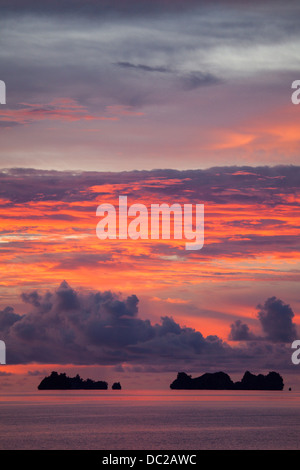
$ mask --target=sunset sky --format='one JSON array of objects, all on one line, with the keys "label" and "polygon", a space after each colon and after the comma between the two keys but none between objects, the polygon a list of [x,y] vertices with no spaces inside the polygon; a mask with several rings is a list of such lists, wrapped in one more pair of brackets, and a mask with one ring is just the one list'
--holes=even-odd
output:
[{"label": "sunset sky", "polygon": [[[6,105],[0,105],[0,339],[6,342],[7,364],[0,366],[0,390],[33,389],[52,369],[113,382],[117,380],[131,388],[145,385],[155,388],[168,386],[179,369],[195,375],[222,370],[239,379],[246,369],[256,373],[278,370],[291,384],[298,383],[299,370],[291,361],[291,342],[300,337],[299,259],[300,197],[300,107],[291,103],[292,82],[300,78],[300,4],[295,1],[252,1],[82,0],[42,1],[0,0],[0,79],[6,83]],[[142,202],[148,209],[153,203],[205,204],[205,242],[201,251],[185,251],[184,240],[99,240],[96,235],[98,204],[109,203],[117,206],[119,195],[127,195],[129,205]]]}]

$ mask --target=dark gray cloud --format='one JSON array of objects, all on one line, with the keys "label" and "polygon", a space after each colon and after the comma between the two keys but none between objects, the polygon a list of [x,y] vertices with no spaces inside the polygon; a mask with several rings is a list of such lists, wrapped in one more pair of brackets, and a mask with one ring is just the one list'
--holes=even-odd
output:
[{"label": "dark gray cloud", "polygon": [[153,72],[168,73],[172,72],[172,70],[167,68],[168,67],[160,66],[156,66],[156,67],[143,64],[135,64],[128,62],[118,62],[114,65],[120,66],[118,67],[133,69],[142,71],[147,72]]},{"label": "dark gray cloud", "polygon": [[214,75],[210,73],[207,73],[199,71],[193,71],[186,75],[181,78],[181,81],[184,88],[188,90],[193,90],[202,87],[219,84],[222,83],[222,80]]},{"label": "dark gray cloud", "polygon": [[[3,35],[1,62],[1,78],[7,82],[9,103],[15,105],[23,100],[48,102],[58,96],[69,96],[92,108],[104,106],[110,102],[136,106],[174,102],[174,92],[178,94],[177,81],[171,78],[162,81],[151,73],[142,80],[134,79],[128,69],[158,72],[176,71],[184,88],[194,90],[203,86],[220,83],[220,77],[245,70],[246,65],[252,73],[257,66],[260,72],[262,60],[249,60],[249,65],[244,60],[243,46],[248,47],[253,46],[253,59],[259,46],[267,44],[273,50],[265,52],[267,66],[282,70],[298,68],[293,55],[290,61],[281,61],[281,54],[277,53],[276,44],[298,36],[299,28],[299,5],[294,1],[282,10],[280,2],[264,3],[264,7],[258,2],[230,1],[211,4],[206,1],[193,0],[153,1],[64,0],[44,1],[1,0],[1,28]],[[123,67],[124,74],[119,74],[114,64]],[[18,20],[18,34],[15,33],[14,22]]]},{"label": "dark gray cloud", "polygon": [[232,341],[269,341],[273,343],[290,343],[297,338],[297,328],[293,321],[294,313],[290,306],[274,296],[267,299],[263,304],[259,304],[257,307],[259,311],[257,317],[261,326],[263,334],[259,336],[250,331],[250,329],[248,325],[240,320],[237,320],[232,324],[228,339]]},{"label": "dark gray cloud", "polygon": [[132,69],[137,71],[148,72],[154,72],[171,74],[175,78],[179,80],[180,86],[187,90],[193,90],[199,88],[222,83],[222,80],[211,73],[198,71],[192,71],[187,74],[182,74],[178,71],[171,69],[173,68],[162,66],[153,66],[142,64],[135,64],[128,62],[118,62],[114,64],[125,69]]},{"label": "dark gray cloud", "polygon": [[[71,288],[65,280],[55,291],[48,291],[42,294],[35,291],[23,294],[22,299],[31,307],[26,315],[17,315],[10,309],[3,310],[0,315],[2,329],[1,336],[6,343],[7,353],[7,363],[82,364],[120,365],[125,362],[134,366],[138,365],[157,368],[161,370],[175,370],[179,367],[215,369],[216,365],[231,370],[240,370],[245,367],[264,366],[267,361],[275,366],[289,367],[290,348],[283,348],[281,344],[275,345],[268,341],[246,341],[244,346],[233,348],[216,335],[203,336],[200,331],[180,325],[170,316],[163,316],[160,323],[152,324],[149,320],[140,318],[138,310],[139,299],[134,295],[125,298],[111,291],[99,292],[84,292]],[[235,339],[245,340],[252,336],[248,328],[240,322],[236,322],[232,330]],[[270,298],[264,306],[270,310]],[[280,303],[280,309],[285,307]]]},{"label": "dark gray cloud", "polygon": [[[162,14],[166,12],[181,12],[196,7],[203,7],[207,6],[207,0],[126,0],[126,3],[122,0],[43,0],[43,2],[36,0],[27,0],[25,4],[23,0],[1,0],[0,4],[3,12],[19,12],[30,14],[57,14],[61,15],[66,14],[91,15],[110,15],[114,12],[126,16],[130,16],[133,14],[145,15],[151,13]],[[227,7],[244,8],[256,6],[261,6],[260,0],[217,0],[213,3],[219,7],[225,4]],[[281,5],[282,0],[267,0],[263,3],[268,6]],[[297,4],[296,0],[291,0],[288,4],[296,6]]]},{"label": "dark gray cloud", "polygon": [[255,335],[251,332],[249,326],[241,321],[242,320],[236,320],[232,325],[231,323],[231,328],[230,333],[228,339],[232,341],[247,341],[257,339]]},{"label": "dark gray cloud", "polygon": [[15,313],[14,309],[11,307],[7,306],[4,310],[0,311],[0,331],[6,333],[4,332],[8,331],[13,324],[22,319],[22,316],[19,315]]},{"label": "dark gray cloud", "polygon": [[294,313],[290,306],[279,299],[275,297],[271,297],[266,300],[264,304],[258,306],[259,311],[258,316],[265,334],[268,339],[274,342],[282,342],[291,343],[297,336],[296,326],[293,322]]},{"label": "dark gray cloud", "polygon": [[39,308],[41,305],[42,298],[41,297],[37,291],[33,291],[29,293],[23,293],[21,294],[21,298],[23,301],[24,302],[32,305],[35,307]]},{"label": "dark gray cloud", "polygon": [[1,0],[1,10],[5,13],[41,14],[48,14],[65,15],[65,14],[89,16],[99,15],[99,16],[115,14],[123,16],[142,15],[153,13],[160,14],[164,12],[181,11],[205,2],[197,0],[174,0],[170,1],[152,0],[126,0],[126,4],[121,0],[99,0],[95,1],[91,0],[45,0],[42,2],[35,0],[30,0],[25,3],[21,0]]},{"label": "dark gray cloud", "polygon": [[[134,294],[124,299],[110,291],[84,294],[74,290],[64,281],[55,292],[47,292],[41,296],[37,291],[22,294],[22,300],[31,306],[31,311],[22,317],[7,309],[0,313],[3,327],[3,336],[7,346],[8,363],[26,363],[30,362],[96,364],[116,364],[124,361],[142,363],[166,363],[189,358],[193,361],[199,354],[220,354],[227,352],[227,348],[219,338],[211,336],[204,339],[201,333],[189,328],[182,327],[169,317],[163,317],[160,324],[151,324],[149,320],[144,320],[138,317],[138,299]],[[14,315],[7,320],[7,314]]]}]

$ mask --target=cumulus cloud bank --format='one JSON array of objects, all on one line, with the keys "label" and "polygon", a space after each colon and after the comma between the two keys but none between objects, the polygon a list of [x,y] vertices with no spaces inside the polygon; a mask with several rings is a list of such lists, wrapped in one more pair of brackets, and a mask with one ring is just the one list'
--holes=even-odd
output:
[{"label": "cumulus cloud bank", "polygon": [[264,340],[268,340],[275,343],[291,343],[297,336],[296,326],[293,322],[294,313],[290,306],[274,296],[267,299],[264,303],[257,306],[258,312],[258,319],[260,322],[264,335],[265,336],[258,336],[251,332],[248,325],[240,320],[236,320],[231,326],[229,337],[230,341],[243,341]]},{"label": "cumulus cloud bank", "polygon": [[6,342],[10,362],[21,363],[35,362],[93,364],[112,364],[126,362],[157,362],[158,358],[168,360],[175,360],[184,356],[192,358],[196,355],[219,351],[222,355],[226,350],[226,345],[218,338],[213,336],[204,338],[201,333],[189,328],[182,327],[169,317],[163,317],[160,324],[152,325],[149,320],[138,319],[138,299],[134,294],[124,299],[109,291],[84,294],[72,289],[65,280],[54,293],[49,291],[42,295],[36,291],[21,294],[23,301],[30,305],[30,312],[22,316],[15,313],[11,307],[6,307],[0,314],[1,330]]},{"label": "cumulus cloud bank", "polygon": [[[158,367],[162,370],[171,368],[199,366],[208,368],[225,367],[237,368],[253,364],[265,358],[268,351],[268,361],[279,357],[286,360],[289,351],[281,345],[267,348],[262,344],[234,348],[215,335],[204,336],[195,329],[179,325],[172,317],[161,317],[161,323],[153,324],[148,320],[139,317],[138,307],[139,299],[134,294],[124,298],[110,291],[84,293],[69,286],[64,280],[55,291],[48,291],[42,294],[36,291],[22,294],[22,299],[29,307],[29,312],[24,315],[17,314],[11,306],[0,311],[0,332],[7,345],[7,363],[82,364],[116,365],[124,363]],[[271,298],[260,308],[259,317],[268,335],[265,340],[280,340],[277,329],[281,329],[282,341],[289,340],[288,331],[294,333],[294,326],[291,322],[292,310],[278,299]],[[237,322],[232,326],[231,339],[240,340],[254,339],[247,325]],[[273,321],[276,325],[274,329],[270,325]],[[287,335],[284,335],[283,324]]]},{"label": "cumulus cloud bank", "polygon": [[294,313],[290,306],[279,299],[272,297],[267,299],[263,305],[259,305],[258,317],[261,323],[264,332],[267,336],[267,338],[274,342],[291,342],[297,337],[296,327],[293,321]]}]

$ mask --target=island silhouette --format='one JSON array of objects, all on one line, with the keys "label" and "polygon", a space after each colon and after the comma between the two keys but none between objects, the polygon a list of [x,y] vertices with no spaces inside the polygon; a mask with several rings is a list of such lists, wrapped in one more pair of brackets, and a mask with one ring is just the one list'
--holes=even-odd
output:
[{"label": "island silhouette", "polygon": [[62,373],[58,374],[57,372],[53,371],[50,376],[44,378],[38,386],[38,390],[107,390],[108,386],[107,382],[103,381],[94,381],[90,379],[83,380],[78,374],[74,377],[67,377],[66,373]]},{"label": "island silhouette", "polygon": [[122,388],[120,383],[119,382],[115,382],[114,384],[113,382],[112,389],[115,390],[121,390],[121,388]]},{"label": "island silhouette", "polygon": [[241,381],[233,382],[229,375],[223,372],[209,373],[205,373],[199,377],[194,378],[184,372],[178,372],[177,378],[170,384],[170,389],[187,390],[283,390],[284,386],[283,380],[279,373],[271,371],[266,375],[261,374],[255,375],[246,370]]}]

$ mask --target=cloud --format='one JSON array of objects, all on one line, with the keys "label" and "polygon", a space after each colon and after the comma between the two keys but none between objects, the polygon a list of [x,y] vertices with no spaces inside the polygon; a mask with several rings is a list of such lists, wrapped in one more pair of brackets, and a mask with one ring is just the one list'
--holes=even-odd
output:
[{"label": "cloud", "polygon": [[[149,320],[140,318],[138,309],[139,299],[134,294],[124,298],[119,294],[108,291],[85,292],[74,289],[64,280],[57,289],[40,294],[36,291],[22,294],[22,298],[31,308],[26,315],[15,315],[2,324],[1,334],[7,346],[7,363],[14,364],[18,363],[67,364],[90,365],[94,364],[119,366],[124,364],[156,367],[160,370],[175,370],[179,367],[200,367],[212,369],[224,367],[235,370],[271,361],[273,356],[282,365],[290,352],[289,348],[283,349],[281,345],[268,347],[268,341],[250,342],[243,347],[233,348],[216,335],[203,336],[200,331],[179,324],[170,316],[163,316],[160,323],[152,324]],[[234,339],[248,339],[251,335],[248,328],[237,321],[232,330]],[[13,313],[5,309],[1,314],[1,318]],[[270,309],[270,298],[265,305]],[[280,303],[280,310],[285,306]]]},{"label": "cloud", "polygon": [[[2,32],[1,72],[8,88],[8,103],[0,121],[1,133],[5,137],[1,141],[5,165],[18,166],[22,164],[47,168],[123,169],[159,167],[163,159],[170,166],[185,167],[206,166],[208,162],[260,161],[278,163],[284,154],[296,162],[298,158],[297,147],[291,144],[298,138],[296,120],[289,118],[287,87],[299,67],[299,58],[294,51],[299,49],[299,4],[292,12],[290,7],[281,8],[272,5],[272,23],[268,21],[269,9],[254,2],[220,2],[217,8],[209,2],[158,1],[124,2],[66,0],[50,2],[1,2],[0,28]],[[130,122],[110,122],[102,110],[115,105],[132,107],[131,112],[143,112],[148,118]],[[57,109],[49,105],[58,97],[67,97],[82,105],[83,110]],[[285,127],[272,125],[274,109],[279,110],[280,120],[286,122]],[[37,108],[18,107],[24,100]],[[31,128],[26,131],[25,150],[23,134],[29,122]],[[270,118],[264,115],[267,107],[270,111]],[[18,33],[14,30],[18,18]],[[42,158],[46,151],[49,158]]]},{"label": "cloud", "polygon": [[[113,255],[110,251],[102,253],[88,253],[72,254],[68,255],[64,254],[64,255],[60,257],[56,255],[53,256],[53,260],[55,263],[55,269],[60,269],[65,271],[66,269],[70,270],[78,268],[80,266],[93,267],[97,264],[105,263],[107,265],[108,261],[113,261]],[[51,259],[51,256],[48,258]]]},{"label": "cloud", "polygon": [[146,72],[153,72],[168,73],[172,70],[164,66],[152,66],[141,64],[135,64],[128,62],[118,62],[114,65],[120,66],[118,67],[133,69],[140,70]]},{"label": "cloud", "polygon": [[[151,73],[148,81],[135,79],[127,81],[116,72],[116,65],[146,72],[166,72],[174,70],[182,76],[184,86],[191,90],[207,84],[219,83],[219,77],[264,71],[273,68],[285,71],[290,69],[297,70],[297,57],[286,41],[296,42],[299,29],[298,4],[286,7],[284,13],[280,5],[272,6],[273,22],[264,27],[269,16],[268,7],[262,8],[257,1],[248,3],[236,1],[219,2],[218,9],[203,0],[173,1],[126,1],[126,5],[120,0],[110,1],[74,0],[31,2],[2,0],[1,5],[1,31],[3,28],[3,55],[1,59],[3,78],[8,82],[10,103],[21,96],[57,96],[58,89],[74,98],[84,100],[85,104],[98,101],[99,96],[108,97],[119,104],[141,103],[163,103],[166,87],[154,80]],[[19,20],[17,36],[13,27],[16,16]],[[168,88],[172,87],[178,97],[178,88],[168,81]],[[167,93],[170,103],[174,102],[174,93]],[[278,42],[282,53],[278,55]]]},{"label": "cloud", "polygon": [[27,375],[30,376],[34,376],[32,377],[39,376],[46,376],[48,372],[46,371],[48,370],[28,370]]},{"label": "cloud", "polygon": [[[47,104],[20,103],[20,106],[16,109],[0,109],[0,122],[4,123],[7,126],[11,126],[11,123],[20,124],[28,124],[34,122],[39,122],[45,120],[68,122],[83,121],[113,121],[118,120],[118,116],[101,115],[94,115],[88,112],[84,106],[77,104],[74,100],[66,98],[61,98]],[[109,111],[112,113],[113,109]]]},{"label": "cloud", "polygon": [[275,297],[269,297],[263,305],[258,305],[259,312],[258,313],[258,317],[261,323],[263,330],[266,335],[266,338],[274,342],[280,342],[291,343],[297,336],[296,326],[293,322],[294,313],[290,306],[279,299]]},{"label": "cloud", "polygon": [[[44,0],[42,3],[35,0],[27,0],[25,5],[23,0],[1,0],[1,6],[4,14],[17,12],[44,16],[46,14],[83,16],[92,17],[96,16],[98,18],[115,15],[127,17],[131,17],[135,15],[142,16],[153,14],[161,15],[175,13],[181,14],[192,9],[201,8],[207,7],[207,0],[201,0],[126,0],[126,6],[123,0],[99,0],[96,2],[93,0]],[[253,8],[261,6],[259,1],[231,0],[216,0],[214,3],[220,8],[224,6],[245,9],[245,7]],[[267,0],[263,3],[267,6],[277,7],[281,5],[281,0]],[[296,7],[298,2],[291,0],[289,3],[290,7]]]},{"label": "cloud", "polygon": [[264,303],[257,306],[258,312],[257,318],[258,318],[264,334],[259,336],[250,331],[250,329],[248,325],[240,320],[237,320],[232,324],[228,339],[232,341],[269,341],[273,343],[291,343],[297,336],[297,330],[296,326],[293,322],[294,313],[290,306],[274,296],[267,299]]},{"label": "cloud", "polygon": [[255,335],[251,333],[249,328],[247,324],[241,322],[243,321],[239,320],[236,320],[232,325],[231,323],[231,328],[230,333],[228,339],[231,341],[247,341],[257,339]]},{"label": "cloud", "polygon": [[13,308],[8,306],[9,307],[7,307],[0,311],[0,331],[6,333],[4,332],[8,331],[13,324],[22,319],[22,316],[19,315],[15,313]]},{"label": "cloud", "polygon": [[[176,201],[181,198],[225,204],[236,203],[245,205],[256,204],[264,204],[273,209],[278,204],[289,206],[298,205],[297,198],[292,198],[299,190],[300,166],[292,165],[279,165],[275,166],[259,166],[255,167],[243,166],[222,166],[210,168],[203,170],[192,170],[156,169],[148,171],[105,172],[89,171],[65,171],[43,170],[28,168],[13,168],[0,171],[0,196],[7,201],[20,202],[43,200],[55,200],[61,202],[79,202],[75,209],[80,210],[80,202],[92,201],[106,194],[118,195],[122,191],[132,197],[140,198],[142,192],[153,197],[176,197]],[[127,112],[117,109],[113,108],[113,112]],[[261,218],[265,224],[265,217]]]},{"label": "cloud", "polygon": [[192,361],[194,356],[200,354],[216,353],[226,349],[219,338],[215,337],[204,338],[201,333],[189,328],[182,327],[169,317],[163,317],[160,324],[152,325],[149,320],[144,320],[138,317],[138,298],[134,295],[129,296],[125,299],[109,291],[83,294],[74,290],[64,281],[55,292],[47,292],[42,296],[35,291],[22,294],[22,299],[32,307],[30,313],[16,317],[6,330],[4,335],[7,346],[8,361],[23,362],[67,363],[67,362],[92,364],[96,363],[105,364],[117,364],[126,361],[136,363],[167,362],[173,357],[180,361],[184,357],[189,357]]},{"label": "cloud", "polygon": [[126,361],[147,363],[171,360],[172,356],[178,360],[187,356],[192,360],[194,355],[226,350],[221,340],[215,337],[204,338],[201,333],[189,328],[182,327],[169,317],[163,317],[160,324],[152,325],[149,320],[144,320],[138,317],[138,299],[134,294],[124,299],[110,291],[83,294],[74,290],[65,281],[53,292],[49,291],[42,295],[35,291],[22,294],[22,300],[31,306],[30,312],[23,316],[14,316],[10,322],[5,322],[4,336],[7,346],[8,362],[37,362],[52,363],[117,364]]},{"label": "cloud", "polygon": [[93,17],[96,15],[97,17],[110,16],[114,14],[118,16],[127,16],[132,17],[132,15],[159,14],[166,12],[181,11],[186,10],[202,2],[198,0],[174,0],[170,1],[153,0],[150,2],[147,0],[127,0],[125,6],[123,0],[99,0],[96,2],[92,0],[45,0],[41,3],[34,0],[27,1],[25,6],[23,0],[2,0],[1,5],[3,9],[3,13],[14,13],[18,12],[23,13],[39,15],[51,14],[58,15],[65,15]]},{"label": "cloud", "polygon": [[[196,252],[187,254],[183,244],[165,243],[152,243],[144,253],[131,253],[132,259],[136,256],[149,260],[149,256],[171,256],[170,260],[176,260],[175,256],[209,260],[224,257],[254,259],[269,253],[276,257],[299,252],[300,246],[297,221],[292,215],[299,207],[300,166],[281,165],[274,167],[216,167],[204,170],[187,170],[183,171],[167,169],[147,171],[108,172],[52,171],[18,168],[0,170],[0,205],[1,217],[12,231],[0,233],[5,248],[24,250],[31,246],[33,240],[55,243],[52,229],[53,223],[38,226],[39,219],[60,222],[55,225],[61,241],[82,236],[80,251],[69,252],[54,250],[44,250],[45,261],[51,261],[59,269],[72,269],[77,267],[119,261],[121,254],[128,254],[124,245],[111,245],[111,251],[100,252],[91,248],[90,242],[95,233],[96,222],[95,211],[100,202],[108,202],[118,206],[118,195],[128,195],[128,205],[138,202],[145,203],[150,210],[150,204],[156,201],[168,203],[205,203],[205,246]],[[289,268],[285,275],[297,277],[297,271]],[[15,219],[20,225],[18,230],[14,223]],[[239,207],[240,213],[235,212],[234,207]],[[269,270],[269,276],[276,272]],[[21,212],[19,204],[23,205]]]},{"label": "cloud", "polygon": [[181,80],[183,87],[188,90],[192,90],[197,89],[197,88],[206,86],[219,84],[222,83],[222,80],[216,76],[210,73],[206,73],[198,71],[194,71],[182,77]]},{"label": "cloud", "polygon": [[192,71],[187,74],[182,74],[177,69],[177,71],[169,67],[163,66],[153,66],[142,64],[136,64],[129,62],[118,62],[114,64],[125,69],[131,69],[144,72],[150,72],[167,73],[179,78],[182,87],[186,90],[193,90],[205,86],[214,85],[222,83],[221,79],[211,73],[198,71]]},{"label": "cloud", "polygon": [[12,373],[3,371],[0,371],[0,377],[5,377],[13,375]]}]

